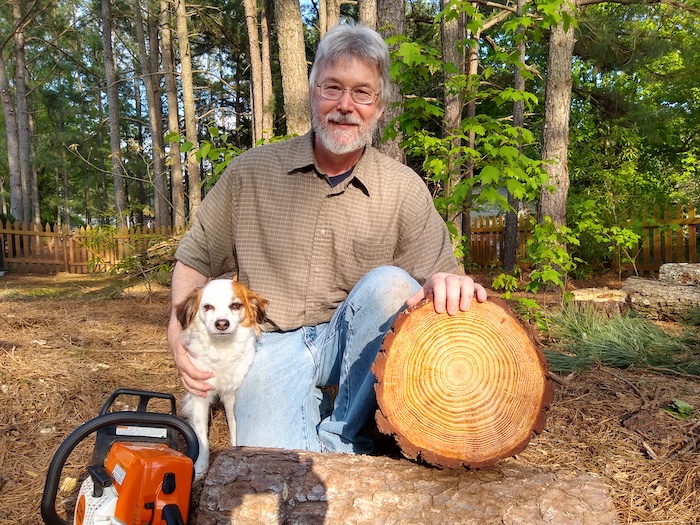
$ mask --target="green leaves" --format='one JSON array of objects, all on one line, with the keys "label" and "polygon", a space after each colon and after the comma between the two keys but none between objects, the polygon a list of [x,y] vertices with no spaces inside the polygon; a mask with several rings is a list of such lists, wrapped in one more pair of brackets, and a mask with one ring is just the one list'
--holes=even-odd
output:
[{"label": "green leaves", "polygon": [[684,420],[693,417],[695,412],[695,407],[692,405],[680,399],[674,398],[668,406],[662,408],[663,411],[669,414],[678,419]]}]

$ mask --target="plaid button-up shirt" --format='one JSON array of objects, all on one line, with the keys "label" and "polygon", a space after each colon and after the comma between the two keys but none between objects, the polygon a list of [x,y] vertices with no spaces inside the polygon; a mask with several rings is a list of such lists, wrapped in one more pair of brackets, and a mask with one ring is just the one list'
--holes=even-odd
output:
[{"label": "plaid button-up shirt", "polygon": [[267,329],[290,330],[329,321],[335,309],[364,274],[378,266],[393,265],[404,269],[422,284],[432,274],[440,271],[457,273],[458,268],[446,226],[434,207],[431,195],[421,178],[411,169],[368,146],[348,179],[333,188],[315,166],[311,132],[304,136],[253,148],[233,160],[201,204],[176,253],[177,260],[210,278],[230,272],[237,273],[239,280],[269,300],[267,315],[272,324]]}]

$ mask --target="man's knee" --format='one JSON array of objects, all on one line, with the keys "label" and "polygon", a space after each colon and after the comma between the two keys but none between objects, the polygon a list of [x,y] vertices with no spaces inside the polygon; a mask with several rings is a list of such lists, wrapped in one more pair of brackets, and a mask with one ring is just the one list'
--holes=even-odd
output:
[{"label": "man's knee", "polygon": [[389,316],[393,315],[404,305],[405,301],[420,289],[420,284],[403,269],[392,266],[381,266],[370,271],[358,282],[353,291],[350,298],[353,302],[360,301],[365,304],[372,304],[381,311],[385,311]]}]

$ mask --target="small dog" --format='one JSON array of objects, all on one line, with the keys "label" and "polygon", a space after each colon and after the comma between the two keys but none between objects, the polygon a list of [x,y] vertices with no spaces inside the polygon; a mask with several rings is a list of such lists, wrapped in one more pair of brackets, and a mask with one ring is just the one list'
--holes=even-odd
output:
[{"label": "small dog", "polygon": [[201,370],[215,372],[215,376],[207,381],[216,388],[209,391],[206,399],[187,393],[183,400],[182,413],[188,419],[199,439],[200,451],[194,466],[196,479],[200,479],[209,468],[209,451],[208,430],[210,406],[217,398],[223,402],[228,423],[231,446],[236,446],[236,424],[234,414],[235,395],[253,360],[256,340],[260,333],[268,301],[239,282],[229,279],[216,279],[193,291],[176,309],[176,316],[183,328],[183,343],[190,353],[193,364]]}]

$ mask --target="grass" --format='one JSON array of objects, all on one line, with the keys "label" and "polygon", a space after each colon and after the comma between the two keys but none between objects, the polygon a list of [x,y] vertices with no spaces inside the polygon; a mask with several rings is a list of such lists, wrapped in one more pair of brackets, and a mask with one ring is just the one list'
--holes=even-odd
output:
[{"label": "grass", "polygon": [[700,375],[700,335],[695,328],[685,327],[672,331],[666,330],[646,319],[632,315],[619,315],[607,316],[590,308],[568,305],[549,317],[550,333],[550,342],[545,354],[553,371],[566,373],[587,370],[597,364],[618,368],[653,368],[693,375]]}]

